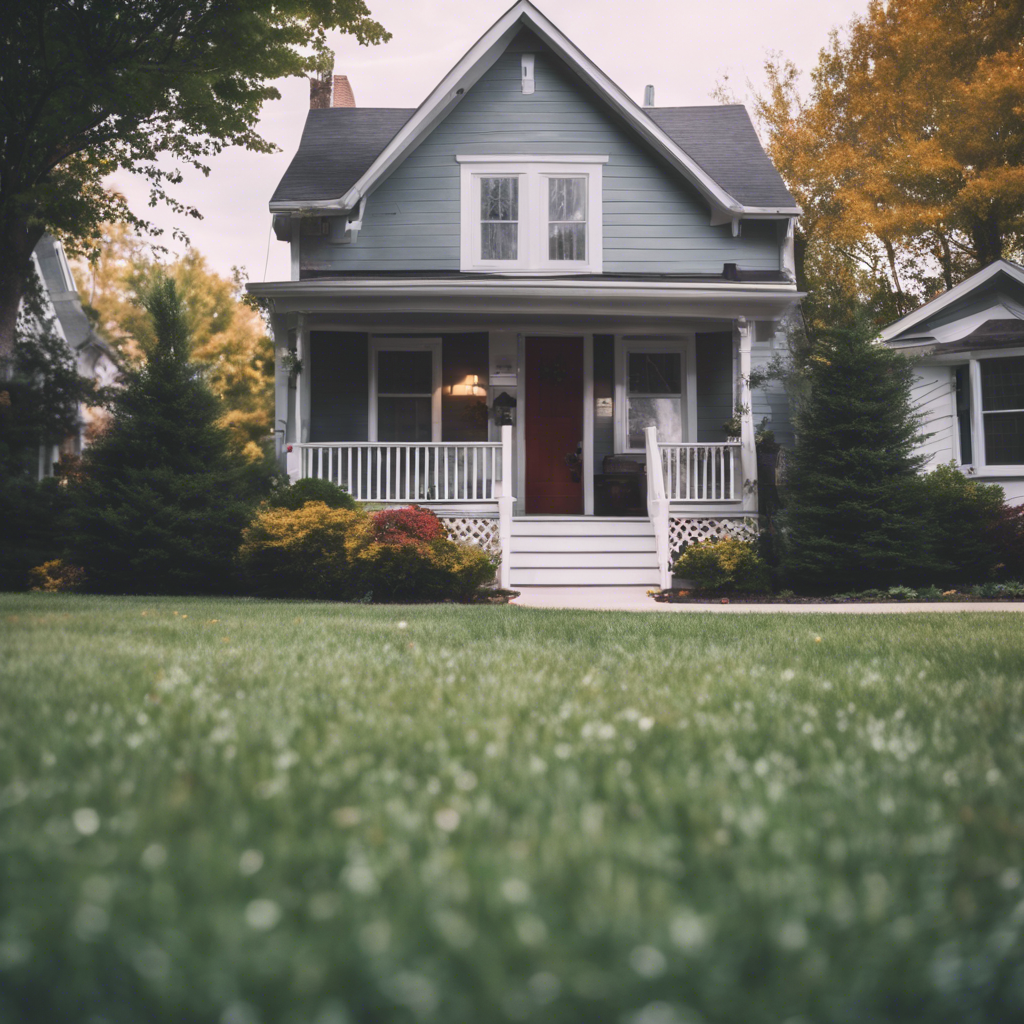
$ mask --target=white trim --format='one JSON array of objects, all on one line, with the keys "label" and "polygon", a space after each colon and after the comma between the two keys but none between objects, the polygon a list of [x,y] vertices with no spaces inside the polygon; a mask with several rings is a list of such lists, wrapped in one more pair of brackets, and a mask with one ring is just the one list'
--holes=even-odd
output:
[{"label": "white trim", "polygon": [[[464,272],[492,272],[496,274],[600,274],[603,270],[603,165],[609,157],[572,156],[482,155],[456,158],[460,164],[460,270]],[[555,176],[587,178],[587,259],[583,261],[558,261],[547,258],[548,223],[547,218],[548,202],[544,182]],[[508,261],[486,260],[481,258],[480,181],[488,177],[518,178],[518,236],[517,259]]]},{"label": "white trim", "polygon": [[1020,284],[1024,284],[1024,268],[1004,259],[1000,259],[925,304],[906,316],[884,328],[879,335],[880,340],[889,342],[909,329],[941,311],[979,288],[999,273],[1005,273]]},{"label": "white trim", "polygon": [[530,154],[518,155],[498,154],[494,155],[480,154],[456,155],[455,159],[460,164],[541,164],[545,163],[568,164],[607,164],[610,158],[606,155],[574,154]]},{"label": "white trim", "polygon": [[[530,28],[645,140],[657,150],[702,193],[714,211],[743,216],[748,209],[731,195],[682,149],[618,86],[591,61],[528,0],[518,0],[470,49],[438,85],[354,185],[339,199],[304,203],[271,203],[271,211],[330,209],[351,210],[363,196],[369,194],[400,160],[448,113],[499,58],[522,24]],[[795,207],[750,207],[754,215],[798,215],[801,211]]]},{"label": "white trim", "polygon": [[678,352],[682,357],[683,365],[681,425],[684,436],[677,442],[661,438],[666,443],[692,443],[696,441],[696,332],[688,332],[677,335],[654,334],[648,337],[640,334],[614,335],[614,378],[613,383],[614,451],[621,454],[641,454],[647,447],[630,448],[628,444],[627,373],[627,356],[630,351],[653,352]]},{"label": "white trim", "polygon": [[432,355],[431,436],[431,443],[442,443],[442,339],[438,337],[420,337],[410,338],[369,334],[368,339],[368,443],[378,443],[378,411],[377,356],[380,351],[430,351]]}]

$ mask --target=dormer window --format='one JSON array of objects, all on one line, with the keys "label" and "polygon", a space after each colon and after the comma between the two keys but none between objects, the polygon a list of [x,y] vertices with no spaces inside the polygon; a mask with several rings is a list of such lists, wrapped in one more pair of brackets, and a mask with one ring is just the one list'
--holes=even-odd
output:
[{"label": "dormer window", "polygon": [[600,273],[602,269],[602,242],[601,219],[602,168],[607,156],[458,156],[462,179],[462,270],[502,273]]}]

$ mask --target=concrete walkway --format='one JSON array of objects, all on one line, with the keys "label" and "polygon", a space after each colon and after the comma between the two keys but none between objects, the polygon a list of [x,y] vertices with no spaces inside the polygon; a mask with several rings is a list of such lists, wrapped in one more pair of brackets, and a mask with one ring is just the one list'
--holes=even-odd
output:
[{"label": "concrete walkway", "polygon": [[950,613],[955,612],[1024,612],[1024,602],[877,603],[840,605],[828,604],[672,604],[657,602],[647,595],[648,587],[523,587],[519,596],[510,603],[521,606],[541,608],[661,612],[744,613],[763,612],[861,614],[928,612]]}]

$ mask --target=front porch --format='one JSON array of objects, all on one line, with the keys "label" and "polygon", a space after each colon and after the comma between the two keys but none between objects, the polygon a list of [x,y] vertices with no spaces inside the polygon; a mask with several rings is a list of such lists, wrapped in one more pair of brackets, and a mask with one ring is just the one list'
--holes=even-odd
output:
[{"label": "front porch", "polygon": [[[260,286],[270,303],[278,354],[277,398],[279,451],[291,478],[329,479],[368,504],[423,504],[443,518],[456,538],[481,544],[501,554],[501,584],[595,585],[613,581],[668,586],[670,557],[684,542],[725,533],[756,534],[758,484],[749,378],[754,348],[768,361],[778,320],[798,298],[791,282],[506,278],[463,276],[442,281],[323,279]],[[546,517],[566,525],[526,529]]]}]

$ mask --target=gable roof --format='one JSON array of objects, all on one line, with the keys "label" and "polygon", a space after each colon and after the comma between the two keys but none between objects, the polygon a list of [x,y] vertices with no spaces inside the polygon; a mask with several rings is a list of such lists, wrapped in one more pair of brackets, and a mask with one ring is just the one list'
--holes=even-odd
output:
[{"label": "gable roof", "polygon": [[[272,212],[352,210],[449,112],[496,61],[522,27],[531,30],[650,145],[698,189],[712,207],[714,224],[752,215],[796,216],[801,212],[761,148],[744,109],[732,107],[662,108],[662,119],[637,105],[528,0],[519,0],[471,48],[415,111],[387,111],[393,120],[387,121],[383,110],[372,111],[365,120],[337,117],[338,110],[310,111],[300,147],[269,205]],[[358,158],[328,153],[329,147],[348,147],[343,131],[346,125],[361,132],[354,151]],[[330,179],[311,165],[326,153],[327,162],[338,161],[344,178]],[[312,138],[314,127],[331,134],[330,143]],[[401,115],[407,115],[385,140],[384,136]],[[704,158],[695,157],[686,147],[695,146]],[[733,166],[752,160],[750,169]],[[710,130],[719,141],[703,135]],[[729,145],[740,146],[730,153]],[[727,113],[711,114],[716,109]]]},{"label": "gable roof", "polygon": [[994,283],[1002,276],[1019,286],[1024,286],[1024,267],[1001,258],[925,304],[918,309],[883,329],[879,335],[881,341],[890,342],[955,341],[972,332],[990,319],[1017,315],[1016,311],[1008,308],[1001,302],[995,301],[990,309],[969,312],[953,326],[944,325],[944,329],[924,333],[913,330],[944,311],[950,311],[960,303],[964,303],[973,295]]}]

